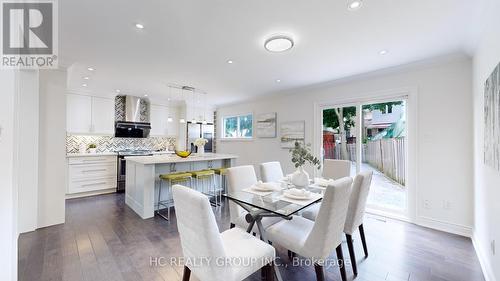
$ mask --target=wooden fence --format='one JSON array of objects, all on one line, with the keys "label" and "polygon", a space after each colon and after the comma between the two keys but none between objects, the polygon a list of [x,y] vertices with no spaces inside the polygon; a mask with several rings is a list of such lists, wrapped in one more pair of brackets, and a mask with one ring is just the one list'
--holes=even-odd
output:
[{"label": "wooden fence", "polygon": [[406,157],[405,138],[392,138],[390,139],[385,139],[374,141],[369,141],[366,145],[366,149],[364,149],[365,162],[376,168],[386,175],[400,184],[405,185],[406,165]]},{"label": "wooden fence", "polygon": [[[370,165],[383,173],[388,177],[401,184],[401,185],[405,185],[406,166],[406,157],[405,138],[393,138],[374,141],[369,141],[363,145],[362,162],[370,164]],[[342,159],[340,145],[335,145],[324,145],[324,159]],[[347,144],[347,152],[348,156],[346,160],[356,161],[356,144]]]}]

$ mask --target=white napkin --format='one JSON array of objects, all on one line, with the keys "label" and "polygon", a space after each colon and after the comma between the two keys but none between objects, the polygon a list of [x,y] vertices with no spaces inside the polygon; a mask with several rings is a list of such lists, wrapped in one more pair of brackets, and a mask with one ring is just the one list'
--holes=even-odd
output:
[{"label": "white napkin", "polygon": [[315,184],[321,186],[326,187],[335,181],[332,179],[316,178],[315,177],[314,182]]},{"label": "white napkin", "polygon": [[276,183],[268,182],[265,183],[261,181],[259,181],[251,188],[258,190],[266,190],[270,191],[277,190],[281,190],[281,186],[280,185]]},{"label": "white napkin", "polygon": [[288,190],[287,189],[287,193],[291,195],[299,197],[308,198],[310,196],[311,192],[303,189],[292,188]]}]

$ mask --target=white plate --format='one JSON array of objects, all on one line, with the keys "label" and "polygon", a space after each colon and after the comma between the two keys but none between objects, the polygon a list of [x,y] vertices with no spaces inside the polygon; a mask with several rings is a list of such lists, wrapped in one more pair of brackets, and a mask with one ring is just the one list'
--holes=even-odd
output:
[{"label": "white plate", "polygon": [[291,194],[287,192],[284,192],[284,196],[290,198],[290,199],[301,200],[307,200],[311,198],[311,194],[310,193],[306,196],[299,196]]}]

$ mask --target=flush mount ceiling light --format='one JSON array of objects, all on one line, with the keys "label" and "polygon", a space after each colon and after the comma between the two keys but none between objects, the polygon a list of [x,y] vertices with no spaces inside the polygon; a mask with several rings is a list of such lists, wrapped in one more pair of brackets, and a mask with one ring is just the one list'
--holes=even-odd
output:
[{"label": "flush mount ceiling light", "polygon": [[144,25],[140,23],[136,23],[135,26],[137,29],[144,29]]},{"label": "flush mount ceiling light", "polygon": [[264,44],[265,49],[271,52],[282,52],[286,51],[290,49],[294,46],[294,42],[293,39],[287,36],[283,35],[276,35],[266,40]]},{"label": "flush mount ceiling light", "polygon": [[352,0],[354,1],[350,1],[348,5],[348,10],[353,11],[357,10],[361,8],[363,3],[362,4],[362,0]]}]

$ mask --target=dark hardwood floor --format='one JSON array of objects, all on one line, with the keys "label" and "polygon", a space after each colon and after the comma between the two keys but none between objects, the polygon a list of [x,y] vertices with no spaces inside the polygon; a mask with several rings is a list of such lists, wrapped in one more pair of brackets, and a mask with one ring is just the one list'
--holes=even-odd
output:
[{"label": "dark hardwood floor", "polygon": [[[19,280],[25,281],[44,280],[87,280],[91,281],[104,280],[146,280],[180,280],[184,268],[180,265],[169,265],[170,257],[180,257],[182,254],[174,216],[170,223],[158,218],[143,220],[124,204],[124,194],[111,194],[67,201],[66,224],[46,228],[22,235],[19,239]],[[434,280],[467,281],[479,281],[484,279],[470,239],[424,228],[398,221],[367,215],[364,224],[370,256],[365,260],[358,232],[353,236],[358,262],[358,275],[354,280],[365,281],[393,280],[430,281]],[[285,249],[278,248],[280,269],[284,280],[315,280],[314,266],[294,266],[289,260]],[[222,207],[215,213],[221,230],[229,228],[227,207]],[[340,280],[339,270],[335,267],[329,267],[325,273],[326,280]],[[150,266],[150,257],[165,257],[157,261],[163,266]],[[348,264],[347,269],[348,280],[353,280],[352,268]],[[261,280],[261,273],[256,273],[248,280]],[[344,252],[348,254],[347,245],[343,243]]]}]

